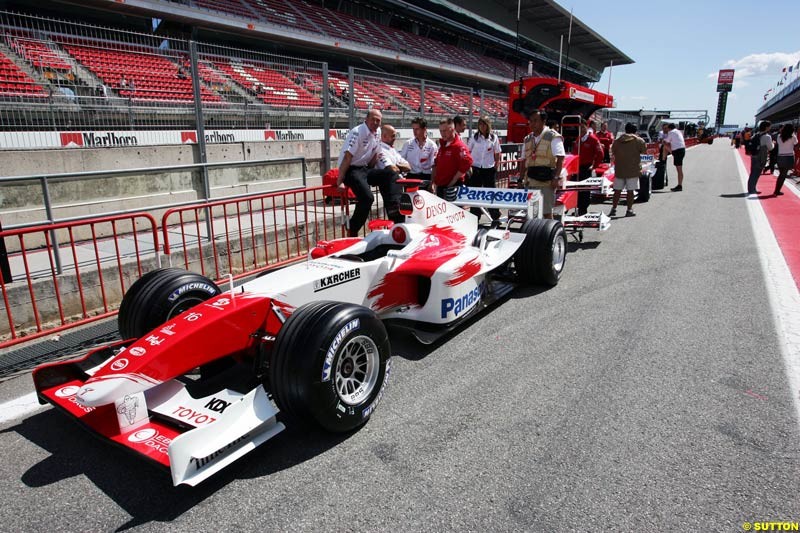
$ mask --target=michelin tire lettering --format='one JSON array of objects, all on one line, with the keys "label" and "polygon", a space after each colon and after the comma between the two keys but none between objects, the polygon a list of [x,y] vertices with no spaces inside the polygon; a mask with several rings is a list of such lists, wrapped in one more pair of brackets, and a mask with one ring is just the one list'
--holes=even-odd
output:
[{"label": "michelin tire lettering", "polygon": [[210,284],[194,282],[183,285],[171,293],[167,299],[169,302],[173,302],[177,299],[183,294],[189,291],[197,290],[201,290],[207,293],[212,296],[216,295],[217,293],[216,289],[212,286]]},{"label": "michelin tire lettering", "polygon": [[326,354],[326,357],[324,361],[321,382],[330,381],[332,364],[334,357],[342,341],[350,332],[359,327],[360,323],[360,319],[354,319],[341,328],[334,338]]}]

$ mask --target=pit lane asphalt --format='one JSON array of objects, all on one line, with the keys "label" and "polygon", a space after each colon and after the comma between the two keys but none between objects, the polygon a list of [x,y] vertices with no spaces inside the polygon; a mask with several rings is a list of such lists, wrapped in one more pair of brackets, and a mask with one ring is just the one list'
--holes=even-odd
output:
[{"label": "pit lane asphalt", "polygon": [[[1,529],[11,531],[139,530],[244,531],[741,531],[743,521],[800,520],[800,437],[754,239],[732,150],[723,141],[688,151],[684,193],[656,192],[648,204],[637,205],[638,217],[616,219],[607,234],[587,233],[584,245],[572,246],[560,285],[547,291],[523,289],[442,343],[429,349],[406,340],[394,341],[393,379],[373,419],[360,431],[345,437],[289,429],[196,490],[172,489],[167,475],[97,440],[51,408],[0,427]],[[28,375],[2,385],[18,388]]]}]

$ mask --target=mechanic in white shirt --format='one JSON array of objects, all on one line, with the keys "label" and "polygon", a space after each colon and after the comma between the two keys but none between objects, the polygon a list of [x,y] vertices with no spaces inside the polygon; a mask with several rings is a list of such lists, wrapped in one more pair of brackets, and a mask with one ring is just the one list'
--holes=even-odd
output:
[{"label": "mechanic in white shirt", "polygon": [[397,183],[395,174],[373,168],[378,161],[379,145],[378,129],[381,125],[382,115],[378,109],[368,110],[365,122],[349,131],[340,153],[338,162],[339,170],[337,186],[346,185],[351,189],[356,197],[356,206],[349,221],[348,236],[356,237],[366,221],[374,199],[371,186],[378,186],[384,201],[384,205],[388,219],[401,223],[405,218],[399,214],[399,199],[402,191]]},{"label": "mechanic in white shirt", "polygon": [[548,114],[543,110],[535,110],[529,114],[529,126],[532,132],[525,138],[523,151],[526,170],[526,187],[534,189],[540,189],[543,199],[543,218],[552,218],[553,207],[555,202],[555,194],[559,181],[564,159],[566,155],[562,136],[557,132],[545,126]]},{"label": "mechanic in white shirt", "polygon": [[681,131],[677,129],[675,123],[668,123],[668,132],[664,140],[668,148],[668,152],[672,153],[673,159],[673,163],[676,168],[678,177],[678,184],[670,190],[675,192],[682,191],[682,185],[684,177],[682,167],[685,154],[685,143],[683,135]]},{"label": "mechanic in white shirt", "polygon": [[400,151],[400,155],[407,160],[411,168],[410,172],[405,176],[408,178],[425,180],[430,181],[433,166],[436,155],[438,151],[438,145],[431,139],[427,137],[427,120],[421,117],[412,120],[413,138],[408,140],[403,146]]},{"label": "mechanic in white shirt", "polygon": [[397,174],[411,171],[411,166],[393,146],[397,136],[395,128],[387,124],[381,125],[381,137],[380,150],[376,166],[377,169],[388,169]]},{"label": "mechanic in white shirt", "polygon": [[[467,179],[467,185],[473,187],[496,188],[496,175],[501,157],[501,148],[498,136],[492,132],[492,126],[490,118],[484,115],[479,118],[476,132],[469,137],[467,145],[473,159],[472,174]],[[500,209],[488,209],[492,220],[500,219]],[[482,210],[478,208],[471,208],[470,212],[480,219]]]}]

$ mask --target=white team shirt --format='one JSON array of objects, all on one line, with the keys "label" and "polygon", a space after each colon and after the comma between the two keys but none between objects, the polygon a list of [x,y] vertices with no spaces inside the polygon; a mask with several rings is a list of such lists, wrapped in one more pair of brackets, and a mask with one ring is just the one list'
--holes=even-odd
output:
[{"label": "white team shirt", "polygon": [[426,139],[422,147],[420,147],[418,141],[412,137],[403,146],[400,151],[400,155],[409,163],[412,173],[418,173],[431,174],[435,158],[438,152],[438,144],[429,138]]},{"label": "white team shirt", "polygon": [[488,139],[478,132],[469,137],[467,145],[473,159],[473,166],[479,168],[493,168],[495,165],[495,154],[501,153],[501,149],[498,136],[490,132]]},{"label": "white team shirt", "polygon": [[338,166],[341,166],[346,151],[352,154],[351,166],[367,166],[379,149],[380,139],[377,131],[375,132],[370,131],[365,122],[350,130],[347,135],[338,159]]},{"label": "white team shirt", "polygon": [[409,164],[394,147],[389,145],[384,142],[380,142],[380,150],[375,168],[382,169],[391,166],[410,166]]},{"label": "white team shirt", "polygon": [[666,142],[670,143],[670,147],[673,151],[678,149],[685,148],[685,143],[683,135],[678,129],[670,130],[665,139]]}]

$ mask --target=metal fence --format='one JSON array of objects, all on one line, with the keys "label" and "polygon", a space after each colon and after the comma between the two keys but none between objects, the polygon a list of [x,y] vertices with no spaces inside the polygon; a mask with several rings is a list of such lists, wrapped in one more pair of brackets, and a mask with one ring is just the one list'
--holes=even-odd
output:
[{"label": "metal fence", "polygon": [[473,115],[487,114],[497,121],[507,114],[505,94],[486,91],[476,92],[465,86],[449,85],[373,71],[329,72],[326,63],[248,50],[0,11],[0,58],[5,61],[0,82],[0,148],[36,148],[64,146],[51,137],[35,136],[35,132],[178,130],[244,130],[341,129],[357,124],[366,108],[380,108],[393,124],[406,128],[414,116],[425,115],[430,119],[453,114]]}]

